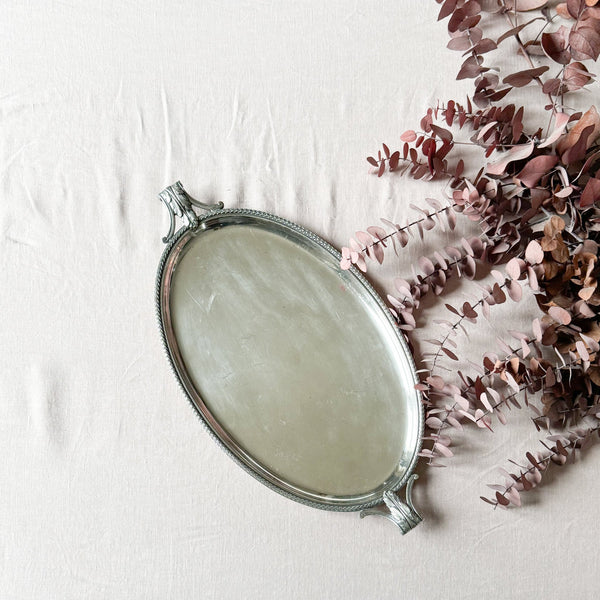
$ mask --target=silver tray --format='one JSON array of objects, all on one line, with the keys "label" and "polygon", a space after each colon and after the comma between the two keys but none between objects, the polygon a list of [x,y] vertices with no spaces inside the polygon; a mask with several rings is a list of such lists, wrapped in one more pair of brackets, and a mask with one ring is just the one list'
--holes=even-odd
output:
[{"label": "silver tray", "polygon": [[[341,270],[339,252],[312,232],[276,216],[259,211],[208,206],[192,199],[178,182],[159,194],[169,211],[171,222],[157,276],[156,297],[159,326],[166,352],[175,375],[192,406],[213,437],[236,462],[265,485],[291,499],[316,508],[385,516],[406,533],[422,520],[412,503],[411,490],[423,433],[423,412],[413,359],[404,338],[380,297],[357,269]],[[406,485],[406,502],[394,493]],[[175,233],[175,217],[180,217],[184,225]],[[199,217],[193,206],[210,211]]]}]

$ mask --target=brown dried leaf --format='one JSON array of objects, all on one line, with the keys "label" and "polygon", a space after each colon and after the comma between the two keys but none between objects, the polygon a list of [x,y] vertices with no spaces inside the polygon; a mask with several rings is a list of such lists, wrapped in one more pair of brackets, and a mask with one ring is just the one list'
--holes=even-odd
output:
[{"label": "brown dried leaf", "polygon": [[587,60],[585,59],[597,60],[600,55],[600,32],[592,27],[578,27],[574,30],[571,30],[569,37],[569,42],[571,49],[571,54],[575,60]]},{"label": "brown dried leaf", "polygon": [[462,65],[460,70],[456,78],[458,80],[477,77],[483,71],[487,70],[481,66],[477,58],[471,56],[466,59]]},{"label": "brown dried leaf", "polygon": [[567,9],[569,13],[572,18],[577,19],[580,15],[582,10],[585,6],[585,0],[567,0]]},{"label": "brown dried leaf", "polygon": [[465,302],[462,307],[463,314],[468,318],[474,319],[478,316],[476,312],[471,305],[467,302]]},{"label": "brown dried leaf", "polygon": [[445,0],[442,6],[438,15],[438,21],[444,19],[453,13],[457,5],[457,0]]},{"label": "brown dried leaf", "polygon": [[580,62],[572,62],[566,66],[563,76],[563,83],[568,91],[575,91],[580,89],[593,80],[584,64]]},{"label": "brown dried leaf", "polygon": [[559,15],[563,18],[566,19],[570,19],[572,18],[568,10],[566,2],[561,2],[556,6],[556,10],[558,14]]},{"label": "brown dried leaf", "polygon": [[557,150],[559,154],[563,154],[567,150],[575,145],[579,140],[583,131],[589,126],[593,126],[594,128],[588,138],[588,143],[585,144],[588,149],[598,136],[600,132],[600,116],[593,105],[586,113],[584,113],[571,130],[561,139],[557,145]]},{"label": "brown dried leaf", "polygon": [[452,141],[453,137],[452,133],[448,130],[444,128],[438,126],[432,123],[431,127],[432,131],[441,139],[445,141]]},{"label": "brown dried leaf", "polygon": [[497,42],[498,46],[501,42],[510,37],[518,34],[522,30],[530,24],[538,20],[543,19],[543,17],[538,17],[527,22],[510,29],[503,34],[498,38]]},{"label": "brown dried leaf", "polygon": [[498,283],[495,283],[492,289],[492,296],[495,301],[497,304],[501,304],[505,302],[506,300],[506,296],[502,289],[501,288]]},{"label": "brown dried leaf", "polygon": [[496,494],[496,499],[498,503],[499,504],[503,506],[508,506],[511,502],[504,496],[501,493],[497,491]]},{"label": "brown dried leaf", "polygon": [[571,59],[571,54],[569,48],[569,30],[564,26],[560,26],[558,30],[552,33],[544,33],[541,38],[541,44],[544,51],[549,58],[560,64],[568,64]]},{"label": "brown dried leaf", "polygon": [[455,361],[457,361],[459,360],[457,356],[450,350],[444,346],[442,346],[441,349],[449,358]]},{"label": "brown dried leaf", "polygon": [[588,207],[594,204],[600,200],[600,179],[596,178],[590,178],[585,187],[580,199],[580,207],[583,208]]},{"label": "brown dried leaf", "polygon": [[533,81],[533,80],[549,70],[548,65],[534,68],[521,71],[508,76],[503,79],[503,83],[516,87],[524,87]]}]

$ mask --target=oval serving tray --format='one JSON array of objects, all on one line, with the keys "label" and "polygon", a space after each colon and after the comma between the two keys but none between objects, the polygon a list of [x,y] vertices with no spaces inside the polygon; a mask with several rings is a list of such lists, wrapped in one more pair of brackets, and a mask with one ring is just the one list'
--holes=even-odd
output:
[{"label": "oval serving tray", "polygon": [[[357,269],[341,270],[339,252],[313,233],[281,218],[259,211],[208,206],[192,199],[178,182],[159,194],[169,210],[171,222],[157,276],[157,311],[164,346],[175,375],[196,412],[221,446],[244,468],[264,484],[287,497],[317,508],[380,515],[392,520],[405,534],[422,520],[410,501],[414,470],[422,440],[423,414],[413,359],[404,338],[380,297]],[[406,484],[406,503],[393,493]],[[175,234],[175,216],[185,223]],[[199,217],[192,206],[210,211]]]}]

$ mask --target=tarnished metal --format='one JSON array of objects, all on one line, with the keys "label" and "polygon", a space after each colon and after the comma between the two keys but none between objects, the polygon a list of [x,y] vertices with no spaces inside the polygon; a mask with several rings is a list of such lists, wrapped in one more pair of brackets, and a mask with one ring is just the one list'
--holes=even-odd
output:
[{"label": "tarnished metal", "polygon": [[[320,494],[298,487],[266,468],[239,446],[210,412],[200,394],[193,384],[180,355],[171,322],[169,295],[173,271],[179,257],[188,243],[198,235],[203,235],[212,229],[226,227],[231,223],[252,225],[258,223],[271,230],[301,237],[309,247],[312,242],[325,250],[339,264],[341,256],[337,250],[313,233],[295,224],[265,212],[243,209],[222,209],[222,203],[211,205],[199,202],[190,197],[178,181],[160,193],[160,199],[165,203],[170,215],[170,230],[163,240],[167,244],[158,268],[156,287],[156,301],[159,326],[166,354],[179,384],[205,427],[222,448],[243,468],[266,486],[288,498],[319,509],[339,511],[362,511],[360,516],[376,515],[385,517],[398,526],[404,535],[423,520],[412,503],[412,487],[418,476],[412,474],[416,465],[423,438],[424,417],[419,393],[415,391],[411,404],[418,415],[415,424],[418,428],[406,456],[399,463],[395,473],[377,489],[367,494],[345,497]],[[360,282],[365,297],[373,301],[389,323],[390,330],[395,332],[411,374],[411,386],[417,382],[416,367],[403,334],[396,326],[394,319],[383,301],[362,274],[352,266],[350,274]],[[406,485],[406,502],[401,501],[395,493]],[[211,212],[198,216],[194,210],[194,206]],[[176,216],[182,220],[183,226],[175,233]]]},{"label": "tarnished metal", "polygon": [[206,210],[222,209],[224,205],[220,202],[212,205],[200,202],[191,197],[185,190],[179,180],[176,183],[164,189],[159,195],[160,200],[163,201],[169,212],[170,220],[170,225],[168,234],[163,239],[163,243],[168,243],[173,239],[173,235],[175,231],[175,216],[181,218],[185,227],[196,227],[199,218],[193,209],[193,206]]},{"label": "tarnished metal", "polygon": [[421,516],[415,508],[412,502],[412,488],[416,479],[418,479],[418,475],[415,474],[410,477],[406,486],[406,502],[401,501],[395,493],[387,491],[383,494],[384,504],[371,508],[362,510],[360,514],[361,518],[372,515],[384,517],[391,521],[400,528],[402,534],[404,535],[418,525],[423,520]]}]

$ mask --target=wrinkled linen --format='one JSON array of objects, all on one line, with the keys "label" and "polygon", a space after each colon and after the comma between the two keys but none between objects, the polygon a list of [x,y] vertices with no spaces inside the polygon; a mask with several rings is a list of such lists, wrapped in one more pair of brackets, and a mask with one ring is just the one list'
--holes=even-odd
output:
[{"label": "wrinkled linen", "polygon": [[[0,241],[1,279],[0,446],[0,596],[7,599],[166,598],[525,598],[590,597],[599,562],[595,551],[598,448],[592,448],[577,465],[558,470],[547,486],[529,495],[522,510],[493,511],[478,499],[499,477],[494,468],[539,446],[527,412],[511,411],[508,426],[493,433],[473,429],[457,436],[456,455],[444,470],[420,468],[414,499],[426,521],[405,538],[386,520],[315,510],[290,501],[268,490],[235,465],[208,436],[179,390],[163,354],[155,320],[154,279],[169,219],[156,194],[179,178],[198,199],[273,212],[310,228],[339,247],[359,228],[378,223],[380,216],[399,220],[411,214],[409,203],[444,195],[443,183],[427,184],[393,176],[373,177],[364,158],[386,142],[393,147],[404,129],[415,127],[428,106],[450,98],[463,100],[472,83],[454,81],[461,57],[445,49],[447,35],[434,2],[145,1],[87,3],[43,1],[2,3],[0,70]],[[409,276],[417,257],[470,231],[462,221],[458,234],[436,233],[369,274],[381,291],[390,290],[393,276]],[[525,302],[516,310],[509,306],[470,340],[459,339],[460,347],[475,362],[490,348],[508,315],[514,329],[527,328],[533,308]],[[435,302],[423,313],[424,327],[417,340],[436,335],[432,319],[446,311]],[[478,294],[467,284],[453,291],[455,299]],[[516,70],[519,57],[506,59]]]}]

